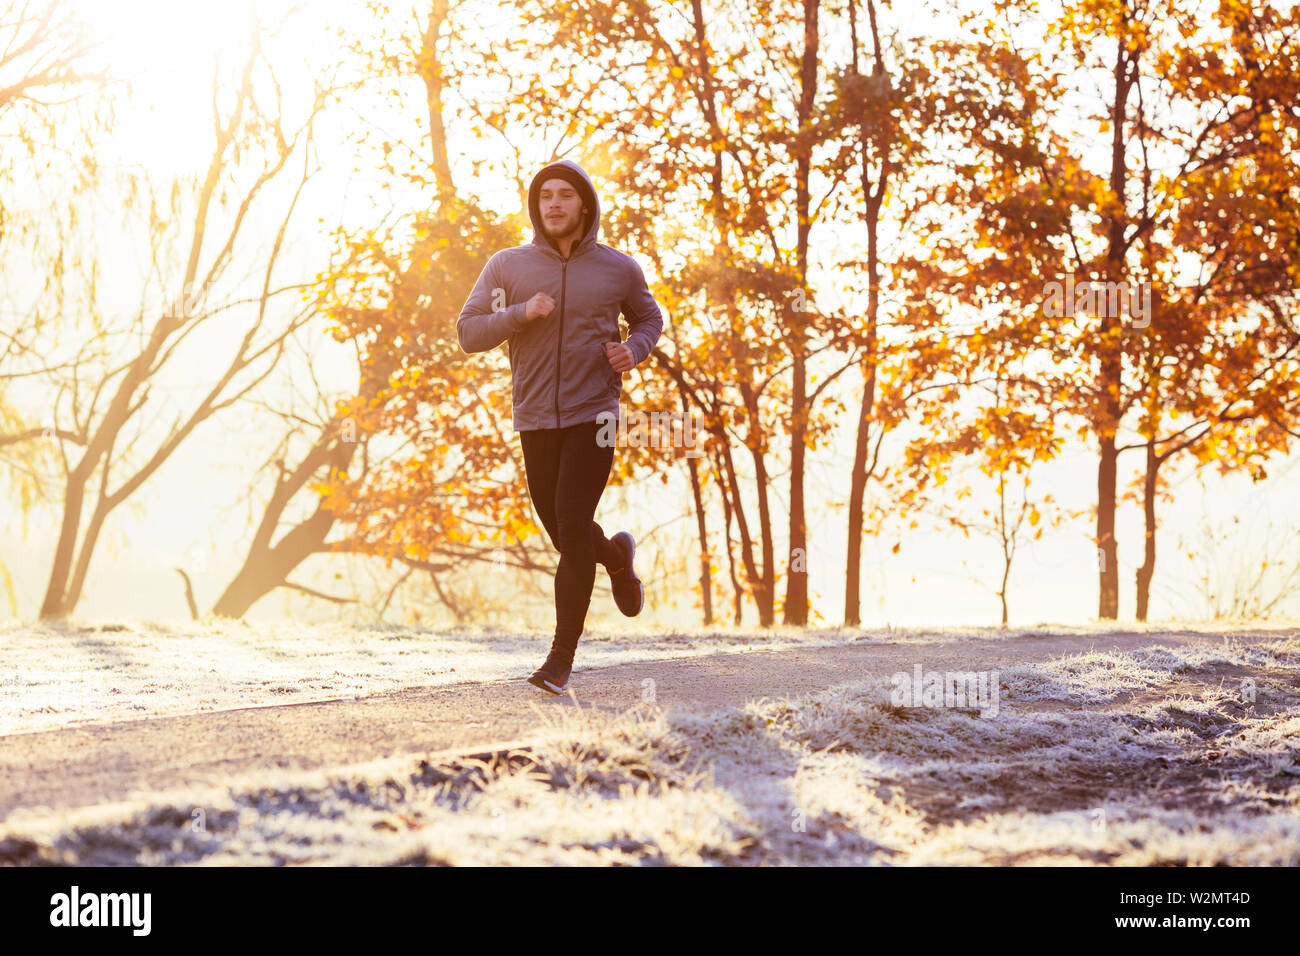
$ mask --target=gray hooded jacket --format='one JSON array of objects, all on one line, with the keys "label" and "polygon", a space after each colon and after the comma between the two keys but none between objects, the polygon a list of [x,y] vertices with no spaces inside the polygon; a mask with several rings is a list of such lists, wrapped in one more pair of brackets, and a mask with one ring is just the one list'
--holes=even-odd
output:
[{"label": "gray hooded jacket", "polygon": [[[596,420],[602,411],[618,414],[623,377],[609,363],[603,343],[621,341],[618,323],[620,313],[627,318],[630,331],[626,342],[638,364],[645,360],[660,336],[663,322],[661,311],[649,291],[642,268],[633,258],[597,241],[601,212],[590,178],[577,164],[565,159],[543,168],[531,181],[528,204],[534,232],[531,242],[495,253],[486,264],[456,321],[459,346],[467,353],[487,351],[506,341],[512,374],[513,428],[517,431],[564,427]],[[587,187],[583,201],[589,211],[587,230],[565,260],[543,233],[538,197],[542,183],[561,166],[577,172]],[[538,292],[546,292],[557,304],[550,314],[528,322],[526,316],[527,301]]]}]

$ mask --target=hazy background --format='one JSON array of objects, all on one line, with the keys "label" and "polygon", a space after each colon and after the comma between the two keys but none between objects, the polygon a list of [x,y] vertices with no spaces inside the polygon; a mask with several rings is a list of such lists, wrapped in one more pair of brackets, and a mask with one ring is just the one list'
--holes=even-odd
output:
[{"label": "hazy background", "polygon": [[[256,509],[256,467],[276,439],[274,426],[243,411],[207,421],[133,501],[110,517],[76,617],[188,617],[176,565],[191,569],[200,606],[209,603],[238,567]],[[213,3],[146,0],[79,0],[74,5],[103,45],[97,56],[114,75],[130,76],[130,89],[119,91],[117,121],[100,162],[149,169],[161,176],[198,174],[211,150],[214,61],[234,70],[253,9],[271,23],[295,5],[267,0]],[[1161,505],[1160,563],[1152,596],[1152,618],[1204,618],[1215,612],[1202,593],[1212,584],[1222,596],[1266,561],[1277,566],[1259,589],[1275,588],[1296,558],[1295,530],[1300,526],[1300,474],[1279,462],[1266,482],[1178,472],[1175,503]],[[414,141],[419,135],[421,91],[414,88],[407,112],[378,96],[332,110],[315,134],[321,169],[304,191],[291,240],[276,273],[281,282],[308,280],[330,255],[329,227],[400,214],[422,203],[421,193],[375,173],[373,146],[351,140],[369,132]],[[863,624],[996,624],[1000,557],[991,541],[967,537],[923,519],[917,529],[865,540],[863,575]],[[686,595],[697,569],[668,578],[666,558],[698,551],[683,469],[676,469],[667,489],[656,480],[607,490],[596,517],[609,532],[625,527],[639,536],[638,564],[649,591],[643,622],[697,624],[700,616]],[[1086,515],[1058,531],[1049,531],[1015,562],[1010,595],[1012,624],[1090,620],[1097,609],[1097,581],[1091,521]],[[807,488],[811,601],[830,624],[838,621],[843,602],[846,497],[852,453],[851,420],[836,440],[810,454]],[[310,96],[310,79],[338,60],[335,30],[365,31],[374,25],[361,3],[313,0],[294,15],[291,28],[268,41],[286,98]],[[15,508],[0,509],[0,557],[11,578],[16,610],[0,599],[0,616],[35,617],[49,573],[59,506],[52,500],[23,517]],[[98,257],[100,308],[129,313],[142,307],[142,237],[125,232],[110,190],[102,202],[79,212],[83,241]],[[352,351],[310,327],[282,368],[258,390],[266,399],[288,403],[307,368],[323,383],[343,391],[356,385]],[[331,593],[372,595],[389,587],[399,574],[375,558],[318,555],[294,573],[294,579]],[[518,185],[500,170],[474,175],[470,160],[493,158],[490,140],[458,135],[448,128],[457,177],[504,212],[524,214]],[[1035,482],[1072,508],[1088,508],[1096,494],[1096,454],[1080,442],[1035,474]],[[185,344],[184,359],[168,366],[157,385],[180,396],[197,387],[186,374],[243,333],[242,319],[234,313]],[[1141,559],[1141,504],[1126,500],[1119,509],[1121,618],[1132,618],[1132,576]],[[256,604],[252,618],[323,620],[360,613],[282,589]],[[36,293],[41,277],[22,271],[20,251],[6,244],[2,308],[17,313]],[[56,208],[64,188],[53,170],[5,203],[31,209]],[[436,618],[436,602],[414,584],[399,590],[385,618],[407,620],[413,606]],[[930,36],[944,25],[920,5],[894,11],[890,17]],[[9,401],[39,421],[47,398],[34,386],[13,388]],[[619,620],[607,596],[597,590],[589,622]],[[549,581],[533,582],[534,620],[546,622]],[[1120,457],[1120,490],[1137,475],[1140,452]],[[246,238],[269,237],[277,222],[272,218],[246,229]],[[596,177],[604,208],[618,204]],[[636,376],[627,377],[625,397],[636,398]],[[166,296],[155,286],[149,306],[159,308]],[[464,299],[442,303],[449,314],[458,313]],[[845,375],[843,389],[856,396],[858,384]],[[729,619],[729,593],[716,609]],[[1295,614],[1294,596],[1277,611]],[[1107,143],[1097,138],[1103,169]]]}]

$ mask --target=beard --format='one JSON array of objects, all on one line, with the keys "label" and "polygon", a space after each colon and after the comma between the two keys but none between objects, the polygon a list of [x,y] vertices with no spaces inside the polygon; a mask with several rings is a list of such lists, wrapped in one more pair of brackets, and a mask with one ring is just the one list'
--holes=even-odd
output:
[{"label": "beard", "polygon": [[552,238],[562,238],[578,230],[583,220],[580,215],[576,217],[567,217],[563,220],[553,221],[544,219],[543,227],[546,235]]}]

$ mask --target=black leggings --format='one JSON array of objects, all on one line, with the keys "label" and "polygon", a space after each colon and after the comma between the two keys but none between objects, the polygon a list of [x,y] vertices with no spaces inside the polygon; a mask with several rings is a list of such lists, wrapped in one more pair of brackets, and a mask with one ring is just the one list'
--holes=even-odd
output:
[{"label": "black leggings", "polygon": [[562,428],[519,431],[530,496],[544,527],[561,556],[554,581],[556,616],[555,648],[572,654],[582,633],[594,583],[596,562],[608,568],[615,562],[622,563],[622,556],[593,518],[613,461],[614,447],[601,447],[595,442],[600,423],[594,420]]}]

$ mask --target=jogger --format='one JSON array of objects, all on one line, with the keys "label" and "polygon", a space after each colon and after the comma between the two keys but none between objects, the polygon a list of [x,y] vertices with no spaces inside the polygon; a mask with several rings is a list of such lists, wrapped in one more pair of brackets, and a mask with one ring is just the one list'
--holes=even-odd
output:
[{"label": "jogger", "polygon": [[[520,436],[530,497],[561,558],[555,580],[556,632],[547,660],[527,681],[556,695],[565,689],[590,602],[597,562],[609,570],[614,601],[625,616],[637,616],[643,607],[644,590],[634,571],[635,539],[624,530],[608,538],[593,518],[612,466],[614,447],[601,447],[596,440],[605,415],[619,416],[623,375],[647,360],[662,332],[663,317],[637,260],[597,241],[600,227],[600,204],[588,175],[571,160],[559,160],[538,171],[529,187],[528,208],[535,232],[530,242],[495,253],[484,267],[457,320],[457,337],[464,352],[482,352],[507,343],[511,370],[513,426]],[[629,333],[624,341],[619,328],[619,315],[627,319]]]},{"label": "jogger", "polygon": [[519,432],[530,496],[544,527],[561,556],[554,581],[556,618],[555,648],[571,660],[588,612],[597,562],[609,570],[617,570],[624,556],[605,535],[593,516],[606,484],[613,459],[613,447],[600,447],[596,440],[599,424],[593,420],[559,429],[538,429]]}]

